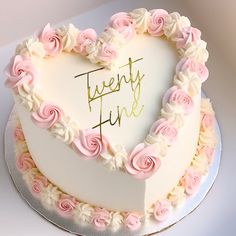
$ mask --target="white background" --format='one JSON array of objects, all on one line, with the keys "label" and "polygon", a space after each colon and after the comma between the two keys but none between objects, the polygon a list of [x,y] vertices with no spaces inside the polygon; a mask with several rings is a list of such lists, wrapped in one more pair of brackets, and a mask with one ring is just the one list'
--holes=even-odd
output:
[{"label": "white background", "polygon": [[67,24],[71,22],[81,29],[91,27],[100,32],[112,14],[119,11],[129,11],[138,7],[144,7],[148,9],[157,8],[164,8],[170,12],[177,11],[189,17],[193,25],[202,30],[203,39],[207,41],[210,58],[207,64],[210,71],[210,78],[204,85],[205,92],[212,100],[221,129],[223,145],[222,161],[217,179],[213,187],[205,199],[195,211],[174,226],[159,235],[164,236],[174,236],[178,235],[205,236],[211,235],[218,236],[231,236],[236,235],[236,163],[236,140],[235,136],[236,130],[236,68],[236,0],[200,0],[196,1],[192,0],[132,0],[128,1],[122,0],[111,1],[105,0],[92,0],[88,1],[78,0],[46,0],[36,1],[24,0],[20,1],[10,0],[6,1],[0,0],[0,101],[0,226],[0,236],[37,236],[41,235],[60,236],[70,235],[49,223],[34,212],[20,197],[12,183],[4,161],[3,135],[8,116],[13,104],[13,100],[9,91],[3,85],[4,80],[3,69],[13,54],[16,43],[48,22],[55,24],[63,21]]}]

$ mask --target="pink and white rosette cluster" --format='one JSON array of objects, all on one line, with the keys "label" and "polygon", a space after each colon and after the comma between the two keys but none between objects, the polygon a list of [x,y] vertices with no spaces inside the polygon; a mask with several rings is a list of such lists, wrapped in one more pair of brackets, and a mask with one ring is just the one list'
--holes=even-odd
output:
[{"label": "pink and white rosette cluster", "polygon": [[[31,117],[34,123],[39,127],[47,129],[56,137],[69,145],[86,159],[95,159],[100,160],[104,153],[111,154],[110,145],[106,137],[101,137],[93,130],[79,130],[75,124],[67,122],[68,118],[61,108],[45,101],[29,86],[38,82],[36,70],[31,60],[31,56],[52,57],[59,55],[62,51],[69,52],[73,51],[88,58],[91,62],[100,64],[107,67],[112,67],[118,56],[119,48],[126,43],[134,38],[136,34],[147,33],[154,37],[160,37],[165,36],[175,42],[177,48],[180,52],[180,60],[176,67],[176,74],[174,78],[174,85],[164,93],[161,115],[154,123],[144,144],[137,145],[130,154],[127,159],[124,154],[119,162],[109,162],[109,166],[113,165],[111,169],[117,169],[116,166],[130,174],[142,179],[149,177],[159,168],[161,162],[159,158],[164,157],[168,147],[172,145],[178,137],[178,131],[184,124],[185,119],[192,111],[194,107],[195,96],[200,95],[201,89],[201,83],[207,79],[209,73],[205,64],[208,54],[205,48],[206,44],[200,39],[202,33],[197,29],[192,27],[187,17],[181,16],[177,13],[169,13],[162,9],[154,9],[148,12],[145,8],[140,8],[128,13],[124,12],[120,12],[113,15],[110,19],[103,33],[98,37],[96,32],[90,28],[83,30],[79,30],[71,24],[67,27],[63,27],[55,29],[48,24],[44,27],[34,39],[26,41],[18,47],[17,53],[20,53],[14,57],[6,69],[7,80],[6,85],[11,88],[21,99],[26,106],[31,112]],[[204,115],[205,127],[211,122],[209,115]],[[205,147],[206,152],[211,153],[211,148]],[[112,153],[112,157],[118,156],[117,153]],[[159,152],[153,150],[158,148]]]}]

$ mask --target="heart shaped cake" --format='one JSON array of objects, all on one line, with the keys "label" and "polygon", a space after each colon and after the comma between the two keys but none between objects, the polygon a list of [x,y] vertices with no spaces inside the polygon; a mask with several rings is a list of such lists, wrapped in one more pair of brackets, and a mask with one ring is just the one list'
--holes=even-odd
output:
[{"label": "heart shaped cake", "polygon": [[213,155],[216,142],[213,129],[214,112],[208,99],[201,99],[201,86],[208,76],[208,70],[205,64],[208,58],[206,44],[201,38],[201,31],[191,26],[189,19],[176,13],[169,13],[161,9],[148,10],[136,9],[129,13],[121,12],[111,17],[103,32],[99,35],[91,28],[83,30],[77,28],[72,24],[55,29],[48,24],[34,37],[25,41],[17,47],[16,52],[6,69],[6,86],[12,89],[19,118],[15,131],[16,149],[16,163],[33,195],[39,199],[45,207],[53,209],[65,217],[69,217],[77,222],[92,224],[99,230],[109,228],[116,230],[123,225],[132,230],[138,229],[148,217],[158,222],[165,220],[171,213],[171,209],[179,204],[183,199],[197,191],[202,178],[206,174]]}]

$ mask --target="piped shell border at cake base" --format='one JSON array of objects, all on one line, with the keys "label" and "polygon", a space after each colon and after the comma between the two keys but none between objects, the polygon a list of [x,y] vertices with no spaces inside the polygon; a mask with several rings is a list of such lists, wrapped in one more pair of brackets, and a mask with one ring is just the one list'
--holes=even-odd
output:
[{"label": "piped shell border at cake base", "polygon": [[[162,9],[154,9],[149,11],[141,7],[128,13],[124,12],[117,13],[112,16],[105,29],[98,37],[93,29],[78,30],[73,24],[55,29],[48,24],[34,37],[25,41],[17,47],[16,54],[12,59],[6,69],[6,80],[5,85],[9,87],[31,114],[32,120],[36,126],[47,130],[54,136],[82,155],[85,160],[97,160],[112,170],[124,171],[136,178],[145,179],[155,174],[161,164],[162,158],[165,158],[165,151],[161,154],[155,150],[168,149],[178,138],[178,132],[184,124],[186,118],[192,111],[195,104],[195,99],[201,92],[201,84],[208,78],[208,70],[204,63],[209,59],[205,41],[201,40],[201,31],[191,26],[189,19],[176,12],[169,13]],[[88,128],[78,129],[79,125],[74,121],[57,105],[44,100],[39,89],[40,79],[40,74],[34,66],[31,60],[32,56],[43,58],[55,57],[63,51],[76,53],[87,58],[92,63],[98,64],[110,69],[114,66],[119,53],[119,49],[128,41],[132,39],[137,34],[148,34],[152,37],[165,37],[174,43],[181,59],[177,64],[172,86],[163,94],[161,114],[151,127],[146,139],[141,143],[136,145],[132,151],[128,154],[121,144],[114,144],[105,137],[99,137],[99,133],[93,129]],[[146,163],[146,165],[137,167],[136,163]],[[178,113],[179,120],[172,119]]]},{"label": "piped shell border at cake base", "polygon": [[117,212],[97,206],[90,205],[89,203],[83,202],[65,193],[52,183],[44,176],[40,172],[37,168],[28,150],[19,121],[14,126],[13,134],[15,146],[16,156],[13,161],[14,168],[18,170],[18,178],[22,178],[33,197],[40,205],[48,211],[53,212],[58,216],[61,221],[66,220],[72,221],[76,224],[89,226],[93,225],[95,230],[101,231],[106,230],[109,232],[117,232],[124,228],[129,231],[133,232],[137,232],[150,221],[158,225],[162,224],[175,214],[176,209],[190,199],[194,198],[199,190],[200,184],[204,184],[205,179],[207,175],[209,167],[214,161],[215,151],[217,143],[215,132],[215,121],[214,114],[209,99],[202,99],[201,108],[201,123],[198,146],[192,161],[184,176],[180,179],[178,185],[174,187],[170,193],[163,199],[157,199],[147,211],[145,216],[135,212]]}]

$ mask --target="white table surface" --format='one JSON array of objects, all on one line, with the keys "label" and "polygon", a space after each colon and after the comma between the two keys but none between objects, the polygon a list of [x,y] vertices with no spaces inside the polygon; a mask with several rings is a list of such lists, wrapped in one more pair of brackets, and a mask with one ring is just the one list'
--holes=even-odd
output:
[{"label": "white table surface", "polygon": [[[219,173],[215,183],[213,187],[205,199],[195,211],[174,226],[159,234],[162,236],[183,236],[187,235],[196,236],[207,236],[211,235],[218,236],[232,236],[236,235],[236,169],[236,145],[235,141],[236,125],[236,83],[235,68],[231,68],[227,60],[222,56],[221,51],[216,47],[217,43],[209,39],[214,39],[215,35],[207,35],[208,22],[204,26],[204,37],[208,42],[208,49],[210,53],[210,58],[208,63],[208,67],[210,71],[210,78],[204,85],[204,89],[206,93],[212,100],[221,129],[223,145],[222,161]],[[70,234],[59,229],[42,218],[31,209],[21,198],[13,185],[7,170],[4,160],[4,151],[3,147],[4,131],[8,117],[13,105],[13,100],[9,90],[4,87],[3,83],[5,79],[2,72],[9,59],[13,54],[16,44],[12,43],[0,48],[0,154],[0,235],[9,236],[40,236],[44,235],[57,236],[65,236]],[[163,8],[169,11],[178,11],[182,14],[187,15],[196,26],[201,29],[200,21],[191,14],[191,10],[186,8],[184,1],[178,0],[179,1],[151,0],[147,1],[135,0],[131,1],[117,0],[105,4],[79,15],[64,22],[66,24],[70,22],[74,23],[79,28],[93,27],[99,32],[108,20],[109,16],[118,11],[127,11],[139,7],[145,7],[149,9],[156,8]]]}]

